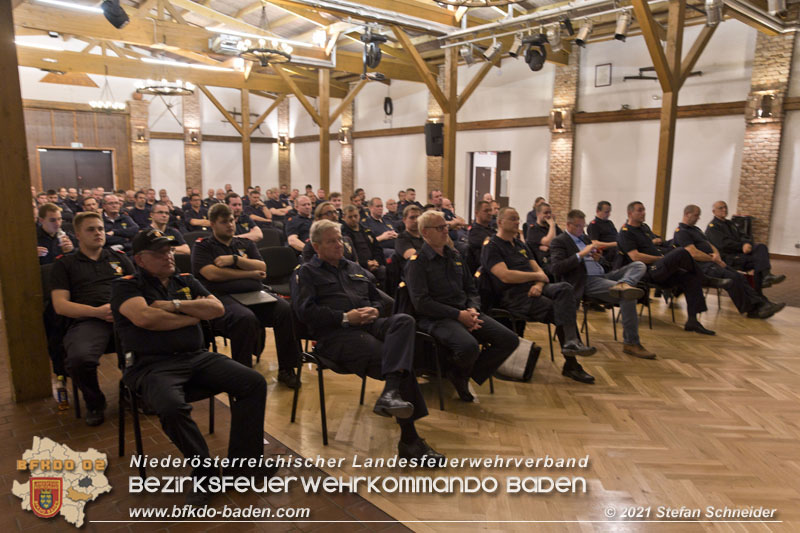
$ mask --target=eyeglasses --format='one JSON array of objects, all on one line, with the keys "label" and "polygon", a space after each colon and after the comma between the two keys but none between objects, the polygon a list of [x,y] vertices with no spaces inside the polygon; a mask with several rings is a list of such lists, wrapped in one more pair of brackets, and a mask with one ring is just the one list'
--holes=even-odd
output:
[{"label": "eyeglasses", "polygon": [[427,229],[432,229],[440,232],[448,230],[447,229],[447,225],[445,224],[441,225],[435,226],[428,226]]},{"label": "eyeglasses", "polygon": [[327,210],[329,211],[322,212],[321,215],[322,216],[336,216],[337,212],[336,210]]}]

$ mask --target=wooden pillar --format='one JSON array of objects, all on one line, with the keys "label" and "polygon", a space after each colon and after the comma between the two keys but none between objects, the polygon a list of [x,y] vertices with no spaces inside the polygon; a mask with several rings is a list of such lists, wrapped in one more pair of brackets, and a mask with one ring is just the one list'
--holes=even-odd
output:
[{"label": "wooden pillar", "polygon": [[242,115],[241,124],[242,150],[243,172],[243,190],[245,191],[252,185],[251,172],[250,133],[250,118],[249,93],[249,89],[241,89],[241,99]]},{"label": "wooden pillar", "polygon": [[675,138],[677,111],[678,92],[664,92],[660,119],[659,142],[656,176],[655,195],[653,206],[653,231],[667,239],[667,220],[668,216]]},{"label": "wooden pillar", "polygon": [[24,120],[14,36],[11,0],[0,0],[0,75],[3,81],[0,85],[0,166],[3,170],[4,194],[0,195],[0,214],[6,226],[0,234],[0,354],[7,364],[12,397],[16,402],[45,397],[51,394],[50,367],[42,318],[43,310],[42,288],[36,248],[36,236],[30,194],[31,183],[27,152]]},{"label": "wooden pillar", "polygon": [[323,189],[327,192],[330,188],[330,100],[329,96],[330,92],[330,70],[321,68],[319,71],[319,106],[318,113],[320,120],[319,126],[320,130],[320,180],[319,187]]},{"label": "wooden pillar", "polygon": [[[354,140],[349,143],[341,145],[341,192],[344,198],[349,198],[352,194],[355,188],[354,171]],[[354,129],[354,99],[351,103],[345,106],[341,114],[341,124],[342,128],[348,128],[352,132]],[[349,91],[354,91],[358,82],[351,82],[349,85]]]},{"label": "wooden pillar", "polygon": [[184,131],[185,186],[188,187],[196,188],[202,191],[203,186],[202,181],[202,168],[201,149],[202,139],[201,126],[202,122],[201,117],[201,109],[199,92],[195,91],[192,95],[182,97],[182,119]]},{"label": "wooden pillar", "polygon": [[457,86],[458,64],[457,60],[458,54],[456,47],[450,47],[445,52],[445,94],[448,104],[444,114],[444,137],[443,184],[442,191],[444,196],[455,200],[455,172],[457,117],[458,103]]},{"label": "wooden pillar", "polygon": [[149,137],[149,102],[144,100],[131,100],[127,102],[130,110],[131,155],[132,167],[132,185],[134,190],[146,189],[150,187],[151,183]]},{"label": "wooden pillar", "polygon": [[[279,186],[286,185],[288,189],[291,189],[291,173],[290,156],[291,144],[283,148],[278,147],[278,168]],[[288,139],[290,105],[288,97],[281,102],[277,109],[278,115],[278,136],[285,135]]]}]

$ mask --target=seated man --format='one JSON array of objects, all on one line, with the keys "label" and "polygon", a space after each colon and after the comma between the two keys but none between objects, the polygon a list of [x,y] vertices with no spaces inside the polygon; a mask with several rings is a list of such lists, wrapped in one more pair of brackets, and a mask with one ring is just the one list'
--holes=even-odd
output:
[{"label": "seated man", "polygon": [[225,198],[225,202],[232,210],[236,225],[235,230],[235,237],[247,239],[257,243],[263,239],[263,233],[260,227],[254,222],[250,216],[244,213],[244,209],[241,197],[236,193],[231,192]]},{"label": "seated man", "polygon": [[723,200],[714,203],[712,211],[715,218],[708,224],[705,233],[709,240],[720,252],[723,260],[733,268],[747,271],[754,270],[755,288],[760,294],[762,289],[780,283],[786,279],[785,274],[775,275],[771,273],[771,264],[767,246],[762,243],[755,243],[743,235],[732,221],[727,219],[728,211],[727,204]]},{"label": "seated man", "polygon": [[411,257],[407,263],[405,275],[411,301],[417,314],[420,328],[432,336],[453,354],[447,376],[455,387],[461,400],[471,402],[474,398],[469,389],[468,382],[471,377],[478,385],[487,380],[518,346],[519,338],[515,333],[479,311],[480,303],[473,278],[460,254],[448,246],[447,225],[441,213],[433,210],[421,214],[417,222],[425,242],[418,254]]},{"label": "seated man", "polygon": [[207,191],[207,198],[203,199],[202,204],[206,209],[210,209],[210,207],[220,202],[216,197],[214,188],[209,188]]},{"label": "seated man", "polygon": [[418,218],[422,213],[422,208],[415,205],[408,205],[403,212],[403,223],[406,229],[398,235],[395,244],[395,252],[405,260],[407,260],[418,252],[422,247],[424,243],[423,239],[418,229]]},{"label": "seated man", "polygon": [[363,225],[370,230],[387,258],[393,254],[395,246],[395,241],[398,235],[394,223],[389,219],[383,215],[383,201],[378,197],[374,197],[368,203],[369,214],[363,222]]},{"label": "seated man", "polygon": [[173,247],[174,254],[180,254],[189,255],[191,251],[182,234],[176,229],[168,224],[170,217],[170,211],[168,205],[162,201],[157,201],[153,206],[151,210],[151,221],[150,228],[160,231],[164,237],[174,242]]},{"label": "seated man", "polygon": [[644,263],[635,261],[620,269],[610,271],[610,266],[584,232],[586,226],[584,213],[579,210],[571,210],[567,216],[566,232],[556,237],[551,243],[551,266],[555,276],[571,284],[578,303],[583,295],[612,304],[619,304],[622,317],[623,331],[623,352],[644,359],[656,359],[656,354],[645,349],[639,340],[638,319],[635,301],[645,295],[643,290],[634,286],[645,276],[646,268]]},{"label": "seated man", "polygon": [[273,228],[272,214],[270,209],[268,209],[261,199],[260,190],[254,189],[248,193],[249,203],[245,206],[243,201],[244,214],[248,215],[256,225],[262,228]]},{"label": "seated man", "polygon": [[[94,212],[99,214],[103,212],[102,211],[98,202],[95,197],[91,196],[85,196],[81,201],[82,212]],[[74,226],[74,219],[73,224]]]},{"label": "seated man", "polygon": [[83,394],[86,405],[85,422],[92,427],[104,422],[105,397],[100,388],[97,376],[97,368],[101,355],[106,353],[113,338],[113,327],[110,303],[112,281],[125,275],[134,273],[133,265],[124,253],[104,249],[105,239],[105,229],[101,216],[93,212],[82,212],[74,217],[74,226],[80,247],[75,253],[64,256],[55,262],[51,273],[52,301],[56,313],[74,320],[64,336],[64,348],[66,352],[66,370]]},{"label": "seated man", "polygon": [[644,280],[672,287],[680,287],[686,297],[688,319],[684,327],[685,331],[693,331],[707,335],[715,335],[715,332],[703,327],[696,315],[707,310],[705,299],[702,289],[704,276],[688,251],[681,248],[672,249],[665,254],[659,247],[645,223],[645,207],[640,201],[634,201],[627,205],[628,221],[622,227],[619,233],[618,248],[632,261],[639,261],[649,266]]},{"label": "seated man", "polygon": [[397,201],[390,197],[385,202],[386,211],[383,216],[383,219],[389,223],[398,234],[405,229],[402,223],[402,213],[399,213],[397,207]]},{"label": "seated man", "polygon": [[337,212],[337,220],[341,221],[343,213],[342,212],[342,207],[343,203],[342,194],[339,192],[332,192],[329,197],[329,200],[333,205]]},{"label": "seated man", "polygon": [[589,224],[586,231],[589,237],[598,249],[600,249],[606,261],[611,265],[615,262],[617,251],[617,246],[618,232],[615,227],[614,223],[610,220],[611,208],[611,204],[607,201],[601,201],[597,203],[596,216]]},{"label": "seated man", "polygon": [[48,264],[54,262],[57,256],[70,253],[75,249],[77,241],[73,235],[67,233],[62,230],[62,221],[61,210],[57,205],[50,203],[46,203],[38,208],[37,243],[37,250],[40,264]]},{"label": "seated man", "polygon": [[280,223],[281,230],[286,217],[291,209],[287,200],[280,197],[277,188],[273,187],[266,191],[267,198],[266,207],[270,212],[272,219],[274,225]]},{"label": "seated man", "polygon": [[103,200],[103,219],[106,232],[106,246],[112,249],[128,253],[131,249],[131,240],[139,230],[139,227],[128,215],[120,213],[121,206],[121,202],[117,196],[113,194],[107,194]]},{"label": "seated man", "polygon": [[528,227],[527,231],[526,244],[533,253],[536,260],[545,272],[550,276],[550,243],[556,236],[561,234],[563,230],[557,225],[553,215],[551,205],[543,201],[536,205],[535,210],[537,218],[536,224]]},{"label": "seated man", "polygon": [[304,247],[309,238],[309,233],[312,223],[311,214],[312,210],[310,198],[304,196],[298,196],[295,201],[296,215],[287,217],[285,225],[285,230],[289,245],[298,253],[302,253]]},{"label": "seated man", "polygon": [[491,206],[488,201],[482,200],[477,202],[475,212],[475,221],[469,226],[468,235],[468,251],[467,262],[473,274],[480,266],[480,260],[482,248],[484,244],[488,243],[489,239],[496,234],[496,228],[489,227],[492,220],[491,213]]},{"label": "seated man", "polygon": [[[537,223],[537,218],[536,207],[541,203],[547,200],[543,197],[540,196],[535,199],[531,210],[527,213],[526,218],[526,222],[529,228],[533,226]],[[488,200],[484,196],[484,200],[492,202],[491,196],[490,194]]]},{"label": "seated man", "polygon": [[416,380],[413,367],[415,326],[414,318],[404,314],[397,314],[387,318],[378,318],[381,299],[369,273],[357,264],[344,259],[340,224],[329,220],[319,220],[312,225],[311,241],[317,255],[298,269],[292,277],[292,302],[299,320],[305,324],[316,339],[321,352],[348,370],[359,375],[386,381],[386,385],[373,410],[381,416],[395,416],[402,432],[398,448],[399,456],[405,458],[419,458],[426,456],[439,460],[444,456],[435,451],[417,434],[414,422],[428,413],[425,402]]},{"label": "seated man", "polygon": [[202,206],[202,202],[199,193],[193,192],[189,198],[189,208],[184,210],[184,223],[188,232],[199,231],[206,231],[210,230],[211,223],[208,219],[208,210]]},{"label": "seated man", "polygon": [[145,228],[149,226],[151,213],[150,212],[151,208],[147,203],[147,197],[145,191],[139,191],[134,194],[134,205],[128,208],[126,212],[137,225],[137,227]]},{"label": "seated man", "polygon": [[590,356],[596,352],[595,347],[587,347],[581,342],[576,325],[575,295],[569,283],[550,283],[548,278],[536,261],[526,244],[517,238],[519,227],[519,214],[514,208],[501,208],[498,214],[498,233],[483,246],[481,263],[484,273],[493,281],[492,285],[499,297],[498,305],[516,317],[538,322],[555,324],[565,363],[562,370],[562,375],[583,383],[594,383],[594,377],[584,371],[575,356]]},{"label": "seated man", "polygon": [[[228,458],[257,459],[263,455],[263,426],[266,398],[266,382],[257,371],[246,368],[225,356],[207,351],[199,321],[214,319],[223,315],[224,306],[189,273],[176,274],[172,248],[176,241],[167,239],[159,230],[147,229],[140,232],[133,240],[133,254],[140,271],[113,282],[111,305],[122,347],[133,354],[133,361],[126,360],[124,378],[127,385],[141,396],[144,404],[158,414],[163,430],[186,458],[210,459],[208,446],[197,425],[190,416],[192,408],[185,398],[196,389],[199,393],[218,394],[226,391],[230,397],[231,421]],[[200,505],[207,502],[212,494],[198,491],[187,493],[187,503]],[[220,475],[217,469],[198,467],[191,472],[195,477]]]},{"label": "seated man", "polygon": [[[314,217],[314,221],[323,220],[329,220],[339,224],[338,215],[337,211],[331,202],[323,201],[315,208]],[[352,240],[348,237],[342,237],[343,243],[343,257],[349,261],[358,262],[358,258]],[[302,257],[304,263],[311,260],[316,254],[310,239],[309,239],[303,250]]]},{"label": "seated man", "polygon": [[360,214],[357,206],[349,205],[343,209],[344,214],[342,228],[343,236],[349,237],[353,243],[360,265],[374,275],[379,285],[385,289],[386,277],[386,260],[382,249],[371,231],[358,221]]},{"label": "seated man", "polygon": [[279,367],[278,381],[291,388],[300,386],[295,372],[299,359],[299,347],[292,327],[290,305],[279,297],[276,302],[247,307],[237,301],[231,294],[263,290],[262,280],[266,277],[266,266],[253,241],[234,237],[235,223],[232,210],[226,204],[215,204],[209,213],[212,235],[198,240],[192,250],[192,272],[225,306],[225,316],[215,319],[212,326],[231,340],[231,354],[233,359],[249,368],[252,364],[252,356],[258,356],[264,349],[264,327],[273,327]]},{"label": "seated man", "polygon": [[729,295],[740,313],[747,313],[748,318],[767,319],[785,307],[785,303],[778,304],[772,303],[753,289],[743,275],[723,261],[717,248],[709,241],[704,233],[696,226],[701,214],[700,208],[695,205],[687,205],[684,210],[683,219],[674,233],[674,241],[676,245],[681,246],[689,252],[705,275],[712,278],[719,278],[732,280],[732,284],[726,288]]}]

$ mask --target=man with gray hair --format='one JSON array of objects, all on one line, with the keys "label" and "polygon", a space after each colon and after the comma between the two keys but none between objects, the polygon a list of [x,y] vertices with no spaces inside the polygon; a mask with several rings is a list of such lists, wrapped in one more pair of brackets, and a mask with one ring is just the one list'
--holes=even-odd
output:
[{"label": "man with gray hair", "polygon": [[411,316],[401,313],[385,318],[379,317],[379,309],[382,305],[381,298],[370,273],[356,263],[343,259],[343,245],[340,225],[330,220],[319,220],[313,223],[310,232],[311,243],[317,254],[296,271],[292,277],[292,305],[300,321],[305,324],[318,342],[317,349],[350,372],[386,381],[385,387],[373,410],[378,415],[397,418],[401,431],[398,453],[401,458],[439,460],[445,458],[429,446],[417,433],[414,421],[427,415],[427,409],[413,370],[415,322]]},{"label": "man with gray hair", "polygon": [[131,240],[139,230],[137,223],[128,215],[120,212],[122,203],[116,195],[112,194],[108,194],[103,199],[103,220],[106,233],[106,247],[119,251],[130,252],[131,248]]}]

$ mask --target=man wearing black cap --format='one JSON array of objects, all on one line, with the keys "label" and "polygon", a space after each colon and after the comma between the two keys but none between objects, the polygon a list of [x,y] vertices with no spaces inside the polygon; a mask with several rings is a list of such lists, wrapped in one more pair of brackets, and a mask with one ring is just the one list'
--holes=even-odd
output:
[{"label": "man wearing black cap", "polygon": [[[113,284],[111,306],[123,349],[133,354],[132,360],[127,360],[124,375],[125,383],[140,395],[145,405],[156,411],[165,432],[186,457],[210,458],[209,449],[199,429],[190,416],[191,407],[185,398],[201,394],[218,394],[226,391],[231,397],[231,423],[229,445],[229,458],[259,458],[263,453],[263,425],[266,397],[266,382],[259,373],[219,354],[207,351],[200,322],[220,317],[225,313],[222,303],[207,291],[190,273],[176,274],[172,247],[177,243],[156,229],[140,231],[133,241],[134,259],[139,269],[136,274],[125,276]],[[210,495],[204,492],[187,493],[187,503],[204,504]],[[191,471],[194,477],[218,475],[217,469],[200,467]]]}]

